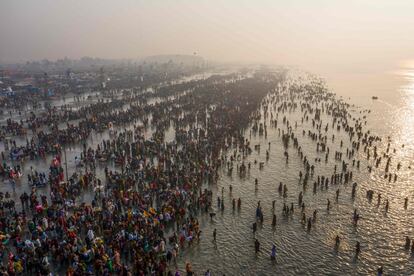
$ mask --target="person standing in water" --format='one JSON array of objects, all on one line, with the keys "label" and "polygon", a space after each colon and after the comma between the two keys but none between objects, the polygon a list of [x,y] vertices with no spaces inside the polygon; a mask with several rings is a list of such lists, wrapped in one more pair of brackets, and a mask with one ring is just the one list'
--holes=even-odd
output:
[{"label": "person standing in water", "polygon": [[335,239],[335,248],[337,249],[339,247],[340,243],[340,238],[338,234]]},{"label": "person standing in water", "polygon": [[377,270],[377,274],[378,276],[382,276],[383,274],[383,266],[380,266]]},{"label": "person standing in water", "polygon": [[257,224],[258,223],[254,222],[252,227],[253,231],[254,236],[257,230]]},{"label": "person standing in water", "polygon": [[405,249],[408,250],[410,249],[411,240],[410,239],[408,236],[406,236]]},{"label": "person standing in water", "polygon": [[272,261],[275,261],[276,257],[276,247],[274,243],[272,246],[271,252],[271,256],[270,257]]},{"label": "person standing in water", "polygon": [[387,213],[389,209],[389,203],[388,199],[386,199],[385,212]]},{"label": "person standing in water", "polygon": [[213,242],[216,242],[216,236],[217,232],[216,227],[213,232]]},{"label": "person standing in water", "polygon": [[260,243],[257,238],[256,240],[255,238],[255,253],[257,254],[260,250]]},{"label": "person standing in water", "polygon": [[276,219],[276,214],[273,214],[272,223],[272,227],[275,227],[276,225],[277,219],[276,221],[277,217]]},{"label": "person standing in water", "polygon": [[359,240],[358,242],[357,240],[355,252],[355,256],[358,257],[361,251],[360,244]]}]

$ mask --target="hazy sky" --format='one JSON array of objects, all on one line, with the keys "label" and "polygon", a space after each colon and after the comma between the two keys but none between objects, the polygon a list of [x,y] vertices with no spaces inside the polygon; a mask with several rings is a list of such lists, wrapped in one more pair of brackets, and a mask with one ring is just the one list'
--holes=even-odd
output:
[{"label": "hazy sky", "polygon": [[359,0],[351,1],[321,0],[223,1],[179,0],[175,1],[105,0],[0,0],[0,62],[11,62],[46,58],[53,59],[66,57],[75,58],[86,56],[116,58],[132,58],[158,54],[191,54],[195,51],[209,60],[277,63],[303,66],[307,68],[323,67],[338,70],[365,70],[369,68],[386,69],[408,60],[414,60],[414,0]]}]

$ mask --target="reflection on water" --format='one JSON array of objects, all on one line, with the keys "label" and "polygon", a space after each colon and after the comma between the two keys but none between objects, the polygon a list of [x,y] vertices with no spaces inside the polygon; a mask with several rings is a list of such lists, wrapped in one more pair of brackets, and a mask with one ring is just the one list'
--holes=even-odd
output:
[{"label": "reflection on water", "polygon": [[405,75],[406,79],[409,80],[407,84],[401,87],[402,99],[404,105],[401,109],[397,109],[396,120],[396,126],[394,132],[397,134],[396,137],[400,142],[405,145],[404,151],[401,152],[402,157],[407,157],[412,159],[414,150],[414,70],[410,73]]},{"label": "reflection on water", "polygon": [[[283,156],[282,142],[275,129],[269,130],[268,139],[261,137],[252,137],[252,144],[261,144],[265,149],[268,142],[271,142],[270,160],[266,161],[264,150],[249,157],[247,162],[256,160],[266,162],[263,170],[253,165],[250,175],[245,179],[239,179],[236,175],[228,176],[224,171],[215,192],[219,194],[224,186],[225,210],[217,215],[213,221],[207,216],[201,218],[204,239],[198,245],[183,252],[182,268],[187,260],[192,263],[195,271],[205,271],[208,267],[214,272],[229,275],[372,275],[376,274],[376,269],[382,265],[387,275],[410,275],[414,273],[413,255],[404,250],[405,235],[414,238],[412,223],[414,216],[414,188],[412,184],[414,177],[414,162],[414,78],[412,72],[401,75],[387,75],[387,78],[379,78],[374,86],[375,77],[350,76],[328,83],[339,95],[356,106],[351,108],[357,118],[367,117],[367,127],[374,134],[383,138],[378,145],[378,153],[385,154],[390,136],[390,154],[392,158],[390,173],[398,173],[398,181],[394,183],[385,179],[383,166],[369,174],[366,169],[368,165],[373,166],[373,160],[361,159],[361,170],[355,172],[354,179],[358,184],[358,192],[355,200],[350,199],[352,185],[348,184],[340,187],[340,199],[330,212],[326,212],[326,200],[335,198],[336,186],[315,195],[308,191],[303,194],[308,216],[314,209],[318,210],[318,220],[308,234],[301,223],[299,209],[292,219],[284,219],[281,214],[283,203],[297,203],[297,195],[302,189],[302,185],[298,185],[298,172],[302,167],[301,161],[294,158],[285,164]],[[261,243],[262,251],[257,257],[254,253],[254,239],[251,227],[254,220],[256,204],[259,199],[264,210],[264,227],[258,230],[257,236]],[[302,146],[311,160],[317,156],[312,143],[301,141]],[[285,202],[277,191],[279,181],[286,184],[290,192]],[[277,227],[274,232],[271,226],[272,200],[276,200]],[[332,174],[334,162],[321,165],[317,173],[327,175]],[[231,205],[231,199],[242,197],[242,210],[233,212]],[[352,224],[352,215],[354,208],[363,216],[357,227]],[[278,253],[275,264],[270,261],[270,252],[272,244],[276,245]],[[360,240],[362,252],[358,259],[354,258],[355,242]],[[339,252],[335,252],[333,245],[336,235],[341,236],[341,244]],[[374,190],[375,199],[371,204],[366,197],[366,190]],[[300,119],[299,114],[291,113],[286,115],[291,123]],[[213,228],[217,229],[217,247],[211,241]],[[390,201],[390,210],[386,215],[384,209],[385,198]],[[381,205],[376,205],[376,196],[379,192],[383,195]],[[405,196],[410,200],[407,210],[403,208]],[[254,184],[255,177],[259,179],[259,189],[255,191]],[[309,126],[299,126],[297,132],[302,132],[301,128],[309,130]],[[379,101],[371,100],[374,95],[379,96]],[[233,185],[233,194],[229,193],[229,185]],[[400,170],[396,168],[399,161],[402,166]],[[295,151],[289,152],[289,156],[295,156]],[[364,114],[363,109],[371,110]]]},{"label": "reflection on water", "polygon": [[[255,164],[246,178],[241,179],[234,173],[230,176],[223,170],[218,185],[212,187],[216,197],[224,186],[225,209],[212,220],[207,214],[200,217],[203,234],[200,243],[181,252],[182,257],[179,265],[182,269],[189,260],[196,271],[201,272],[208,268],[216,275],[292,275],[374,275],[378,266],[383,265],[387,275],[409,275],[414,273],[413,255],[403,249],[405,235],[414,238],[412,224],[414,217],[414,188],[412,184],[414,177],[414,156],[414,70],[409,70],[397,76],[349,76],[338,78],[326,78],[330,87],[347,101],[356,105],[350,108],[354,116],[361,119],[366,115],[368,129],[383,139],[377,146],[379,154],[386,152],[389,136],[392,161],[390,172],[398,174],[398,181],[390,183],[384,177],[383,167],[369,174],[366,169],[374,161],[361,159],[361,170],[354,170],[354,180],[359,184],[356,199],[351,198],[352,184],[336,186],[313,194],[310,187],[304,194],[307,217],[318,209],[318,217],[310,232],[306,232],[300,221],[300,212],[297,207],[292,218],[285,218],[281,215],[284,202],[297,204],[297,196],[302,189],[298,181],[298,172],[304,168],[294,149],[289,148],[289,164],[285,162],[281,138],[273,127],[268,129],[268,137],[251,136],[251,144],[262,144],[262,151],[253,153],[245,162],[265,162],[262,170]],[[254,239],[251,227],[255,217],[255,207],[260,199],[264,214],[264,223],[256,234],[261,243],[262,252],[256,256],[254,252]],[[390,211],[385,215],[383,203],[369,202],[365,196],[368,189],[382,194],[382,198],[390,200]],[[310,160],[320,156],[315,150],[315,143],[305,138],[299,142]],[[296,133],[311,129],[309,123],[300,124],[301,112],[285,113],[290,122],[299,122]],[[332,160],[317,167],[315,175],[331,175],[335,166],[340,164]],[[69,170],[74,170],[74,157],[80,155],[81,145],[67,148]],[[94,146],[103,139],[109,139],[108,131],[91,137],[87,144]],[[341,195],[330,211],[325,210],[328,197],[334,203],[335,191],[339,186]],[[286,184],[289,191],[285,201],[277,192],[279,182]],[[274,199],[277,218],[277,225],[274,231],[271,226],[271,206]],[[356,228],[352,223],[352,212],[356,208],[362,217]],[[37,161],[24,167],[27,172],[33,164],[47,171],[48,162]],[[232,199],[241,197],[242,201],[242,210],[232,210]],[[277,249],[276,263],[270,261],[270,249],[274,243]],[[355,241],[361,242],[361,253],[358,259],[354,259]],[[342,131],[334,132],[349,147],[349,137]],[[340,250],[336,252],[333,245],[336,235],[341,236]],[[174,130],[171,126],[166,135],[167,142],[174,138]],[[212,243],[212,231],[217,228],[217,245]],[[331,153],[338,149],[338,143],[330,143]],[[269,160],[266,160],[267,143],[271,143]],[[403,207],[405,197],[410,198],[407,211]],[[147,128],[145,137],[150,137],[154,130]],[[258,189],[253,185],[256,177],[259,182]],[[396,165],[400,161],[403,167],[398,171]],[[25,183],[16,189],[27,189]],[[373,95],[379,96],[379,100],[372,100]],[[228,192],[231,184],[234,192]],[[87,195],[84,200],[90,200]],[[0,190],[7,188],[3,185]],[[97,170],[102,172],[102,167]]]}]

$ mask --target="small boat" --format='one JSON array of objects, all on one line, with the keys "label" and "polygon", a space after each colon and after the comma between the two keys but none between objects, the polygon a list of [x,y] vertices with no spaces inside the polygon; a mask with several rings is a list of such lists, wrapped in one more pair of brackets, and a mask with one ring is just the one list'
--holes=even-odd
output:
[{"label": "small boat", "polygon": [[373,101],[374,100],[377,100],[379,98],[376,96],[372,96]]}]

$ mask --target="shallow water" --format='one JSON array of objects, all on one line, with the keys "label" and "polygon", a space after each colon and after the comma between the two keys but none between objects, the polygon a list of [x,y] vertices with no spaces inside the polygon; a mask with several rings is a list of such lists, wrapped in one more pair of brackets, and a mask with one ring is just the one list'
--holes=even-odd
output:
[{"label": "shallow water", "polygon": [[[392,165],[389,172],[396,172],[396,164],[401,161],[402,167],[398,172],[398,180],[394,183],[384,179],[384,162],[369,174],[366,165],[373,165],[373,161],[362,157],[360,170],[350,167],[354,173],[353,179],[358,185],[355,200],[351,198],[352,182],[347,184],[330,185],[329,189],[313,193],[313,178],[304,193],[305,211],[308,218],[314,210],[318,210],[317,221],[308,233],[300,221],[300,210],[297,206],[299,192],[303,190],[297,173],[304,168],[295,150],[290,145],[289,152],[289,163],[286,164],[283,154],[283,145],[276,129],[268,127],[268,138],[252,136],[251,144],[261,144],[261,153],[255,152],[244,161],[252,163],[251,173],[244,179],[239,179],[235,169],[232,177],[223,171],[217,186],[213,187],[216,199],[224,186],[225,211],[218,211],[212,222],[207,214],[200,218],[203,234],[200,244],[182,252],[181,267],[187,262],[191,263],[195,271],[202,272],[208,269],[216,274],[239,275],[374,275],[379,266],[384,266],[385,275],[410,275],[414,273],[414,255],[404,249],[405,236],[414,237],[412,223],[414,219],[414,189],[412,185],[414,177],[414,78],[408,74],[387,76],[389,81],[388,85],[377,84],[378,89],[356,79],[338,80],[333,86],[334,91],[348,101],[358,106],[352,108],[356,117],[367,116],[367,127],[374,134],[384,138],[378,145],[378,153],[385,152],[387,145],[387,135],[391,138]],[[291,124],[298,120],[298,129],[294,131],[306,155],[312,160],[318,155],[315,143],[310,138],[301,136],[302,129],[312,129],[311,122],[301,125],[299,115],[293,113],[287,115]],[[341,136],[331,128],[328,133],[336,133],[335,146],[328,138],[328,145],[331,149],[329,160],[325,165],[323,153],[319,156],[323,161],[316,166],[315,175],[332,175],[335,163],[340,169],[340,161],[334,162],[332,154]],[[255,219],[255,210],[259,199],[264,213],[264,223],[262,228],[258,227],[256,236],[261,243],[261,251],[257,256],[254,252],[254,238],[251,227]],[[289,219],[285,219],[282,215],[283,202],[295,204],[295,214]],[[274,231],[271,226],[272,200],[276,200],[277,227]],[[277,191],[279,182],[288,185],[288,197],[284,200]],[[241,210],[232,211],[231,200],[239,197],[243,200]],[[356,207],[362,218],[355,227],[352,222],[352,215]],[[276,244],[277,252],[276,263],[270,260],[271,245]],[[361,253],[358,258],[354,257],[356,240],[361,243]],[[334,250],[335,238],[337,234],[342,238],[338,252]],[[368,189],[374,190],[374,198],[371,203],[365,198]],[[256,159],[266,163],[262,171],[252,162]],[[216,246],[212,241],[213,228],[217,228],[217,241]],[[384,210],[385,199],[389,199],[390,209],[386,215]],[[266,148],[270,141],[270,160],[266,161]],[[340,188],[339,202],[335,203],[335,191]],[[382,194],[381,204],[377,207],[377,192]],[[404,210],[404,197],[409,197],[408,209]],[[326,210],[327,197],[331,200],[331,211]],[[350,138],[346,138],[342,152],[346,150]],[[259,182],[257,192],[254,183],[255,177]],[[370,109],[371,113],[357,113],[365,109]],[[229,185],[233,185],[233,193],[229,194]],[[371,99],[375,94],[380,98],[376,101]],[[394,147],[396,152],[392,153]]]},{"label": "shallow water", "polygon": [[[240,178],[235,169],[231,177],[223,167],[218,184],[209,186],[214,192],[214,200],[224,188],[225,211],[218,211],[215,199],[213,205],[217,214],[213,220],[205,213],[199,217],[203,233],[200,243],[182,251],[179,266],[182,270],[189,261],[198,275],[208,269],[215,275],[223,273],[227,275],[336,275],[375,274],[378,267],[383,265],[386,275],[409,275],[414,273],[413,255],[403,249],[406,234],[414,239],[412,224],[414,220],[414,188],[411,184],[414,179],[414,171],[407,167],[414,165],[414,78],[409,75],[399,75],[398,85],[383,86],[374,90],[370,84],[354,83],[354,90],[350,84],[350,80],[328,83],[330,87],[347,101],[358,105],[351,108],[355,117],[367,116],[367,128],[384,139],[378,145],[379,153],[385,152],[387,145],[387,136],[391,136],[391,153],[393,160],[390,172],[396,172],[396,163],[401,162],[402,166],[396,183],[384,179],[384,162],[369,174],[366,167],[374,162],[361,158],[360,171],[355,166],[353,181],[358,183],[356,199],[351,198],[352,183],[331,185],[328,190],[318,190],[316,194],[312,192],[314,179],[310,180],[303,198],[306,205],[305,214],[310,217],[314,209],[318,210],[317,221],[308,233],[300,221],[300,211],[297,205],[298,195],[302,188],[298,175],[303,166],[295,148],[289,147],[289,163],[285,162],[283,145],[277,129],[271,127],[267,117],[268,137],[251,135],[251,145],[261,144],[261,152],[254,151],[244,162],[252,162],[252,167],[246,178]],[[307,136],[302,136],[302,130],[314,130],[310,121],[302,124],[300,111],[285,114],[292,125],[297,121],[299,126],[294,131],[305,154],[312,162],[317,156],[323,160],[315,166],[315,175],[331,176],[335,165],[340,166],[340,162],[333,159],[334,150],[340,150],[338,143],[342,137],[344,141],[343,152],[349,145],[349,138],[345,138],[343,130],[329,129],[328,138],[333,132],[336,137],[334,142],[327,140],[331,151],[328,164],[324,162],[324,153],[316,153],[316,144]],[[261,243],[261,251],[257,256],[254,252],[254,238],[251,227],[255,219],[255,207],[260,199],[264,214],[264,225],[259,227],[256,236]],[[67,147],[69,174],[74,171],[74,157],[80,155],[81,146]],[[51,157],[46,160],[29,162],[23,167],[26,173],[32,164],[42,171],[47,170]],[[282,216],[283,202],[295,204],[295,213],[289,219]],[[92,136],[87,142],[92,146],[109,136],[108,132]],[[272,203],[274,199],[278,225],[274,230],[271,226]],[[279,181],[287,185],[289,191],[286,200],[278,192]],[[240,197],[242,201],[241,210],[232,211],[231,200]],[[24,175],[22,180],[16,187],[17,194],[29,188]],[[356,207],[362,218],[356,227],[352,223],[352,214]],[[272,262],[269,257],[272,244],[276,244],[277,252],[276,262]],[[356,259],[354,253],[356,241],[361,241],[361,255]],[[334,251],[335,235],[342,236],[339,251]],[[166,142],[174,139],[174,129],[172,125],[166,134]],[[368,189],[374,190],[374,200],[370,203],[365,196]],[[385,198],[390,201],[390,210],[386,215],[384,209]],[[217,244],[212,243],[212,231],[217,228]],[[382,202],[378,207],[375,198],[378,192],[382,194]],[[266,163],[261,171],[258,164],[254,165],[254,160]],[[335,191],[340,188],[339,202],[335,203]],[[403,206],[405,197],[409,198],[408,209],[404,210]],[[266,150],[270,141],[270,158],[266,161]],[[327,197],[331,200],[331,211],[326,210]],[[10,190],[9,184],[3,184],[0,191]],[[148,127],[145,137],[151,137],[153,130]],[[90,201],[90,194],[86,194],[81,200]],[[370,98],[376,94],[380,100],[374,101]],[[254,184],[254,178],[258,179],[258,190]],[[103,167],[98,166],[98,174],[102,173]],[[282,128],[281,113],[278,126]],[[332,122],[325,116],[322,121]],[[358,113],[370,108],[370,112]],[[234,192],[229,193],[230,184]]]}]

